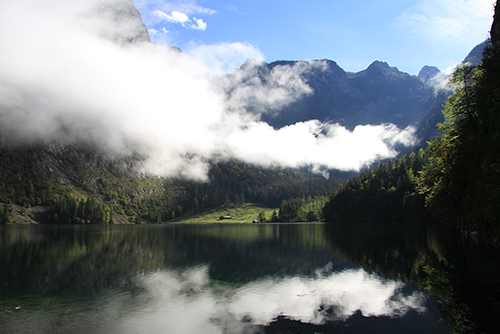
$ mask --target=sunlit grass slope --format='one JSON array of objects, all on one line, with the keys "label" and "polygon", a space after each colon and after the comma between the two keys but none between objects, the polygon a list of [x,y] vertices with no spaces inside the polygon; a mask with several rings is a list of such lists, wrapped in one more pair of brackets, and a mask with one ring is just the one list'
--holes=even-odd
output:
[{"label": "sunlit grass slope", "polygon": [[[243,203],[241,204],[224,206],[216,209],[201,212],[187,218],[181,217],[169,222],[174,223],[251,223],[256,219],[260,212],[264,212],[268,220],[271,216],[274,209],[278,212],[279,208],[271,208],[257,204],[251,203]],[[232,219],[219,220],[220,216],[231,216]]]}]

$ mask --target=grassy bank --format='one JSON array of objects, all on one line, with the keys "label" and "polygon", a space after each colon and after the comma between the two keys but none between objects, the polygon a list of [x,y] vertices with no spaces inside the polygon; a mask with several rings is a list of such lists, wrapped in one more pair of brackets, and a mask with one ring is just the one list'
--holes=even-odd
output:
[{"label": "grassy bank", "polygon": [[[271,216],[274,209],[278,212],[279,208],[271,208],[252,203],[243,203],[236,205],[230,205],[207,211],[202,212],[186,218],[182,217],[169,222],[170,223],[251,223],[256,219],[260,212],[264,212],[268,220]],[[232,219],[219,220],[220,216],[231,216]]]}]

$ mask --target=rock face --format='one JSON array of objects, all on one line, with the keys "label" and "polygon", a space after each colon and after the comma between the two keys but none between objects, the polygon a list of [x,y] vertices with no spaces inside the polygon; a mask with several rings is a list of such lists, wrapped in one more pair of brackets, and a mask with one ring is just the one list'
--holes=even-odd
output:
[{"label": "rock face", "polygon": [[141,14],[134,6],[132,0],[107,0],[98,2],[88,14],[87,18],[91,21],[95,28],[102,37],[112,40],[120,44],[124,44],[142,42],[151,42],[147,28],[143,22]]}]

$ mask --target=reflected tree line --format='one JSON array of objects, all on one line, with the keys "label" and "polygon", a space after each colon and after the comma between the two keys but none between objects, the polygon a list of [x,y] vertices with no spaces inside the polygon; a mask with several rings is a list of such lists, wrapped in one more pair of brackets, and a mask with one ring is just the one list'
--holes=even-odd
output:
[{"label": "reflected tree line", "polygon": [[208,265],[211,280],[232,284],[241,284],[262,278],[302,274],[309,275],[317,268],[331,262],[333,271],[361,265],[366,271],[376,273],[388,279],[400,280],[412,286],[425,289],[440,299],[440,310],[445,324],[449,324],[455,333],[496,333],[495,315],[500,311],[499,271],[500,251],[493,247],[485,247],[469,237],[451,232],[438,226],[428,228],[418,224],[361,224],[240,225],[182,226],[125,226],[88,226],[44,226],[25,228],[15,225],[3,231],[0,246],[0,294],[3,299],[16,298],[20,295],[72,297],[75,293],[82,296],[98,296],[108,289],[135,288],[135,277],[162,270],[173,270]]},{"label": "reflected tree line", "polygon": [[[499,267],[500,255],[498,248],[484,245],[467,235],[439,226],[424,228],[418,225],[389,224],[385,226],[394,232],[386,236],[381,233],[382,226],[374,224],[366,224],[326,225],[327,233],[332,242],[332,246],[354,263],[361,266],[367,271],[377,273],[389,279],[399,279],[406,283],[426,290],[440,299],[439,306],[443,323],[451,326],[454,333],[496,333],[498,329],[496,316],[500,310],[500,293],[498,289],[500,273]],[[357,241],[346,240],[345,233],[353,233]]]},{"label": "reflected tree line", "polygon": [[110,287],[123,287],[134,285],[134,277],[159,270],[182,268],[204,264],[209,266],[212,279],[233,283],[246,282],[278,272],[283,275],[305,271],[311,266],[320,266],[332,260],[344,262],[335,256],[323,234],[323,226],[318,224],[285,227],[285,225],[167,226],[64,226],[5,226],[0,244],[0,296],[15,296],[20,294],[59,295],[76,291],[83,295],[98,294]]},{"label": "reflected tree line", "polygon": [[90,295],[101,292],[112,284],[130,284],[133,277],[143,270],[161,267],[168,261],[163,252],[158,252],[159,249],[168,249],[168,246],[163,239],[152,231],[145,230],[140,233],[124,233],[118,230],[112,230],[108,227],[81,229],[77,227],[55,226],[46,229],[42,226],[32,227],[14,227],[7,232],[2,233],[3,240],[0,244],[0,290],[2,296],[15,296],[24,293],[43,296],[64,295],[70,291],[76,291],[82,295]]}]

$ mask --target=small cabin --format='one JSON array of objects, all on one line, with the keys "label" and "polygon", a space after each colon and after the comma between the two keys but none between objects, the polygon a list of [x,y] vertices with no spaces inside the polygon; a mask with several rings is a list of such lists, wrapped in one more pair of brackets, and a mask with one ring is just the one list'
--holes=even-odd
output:
[{"label": "small cabin", "polygon": [[220,216],[219,219],[220,220],[232,219],[232,216]]}]

